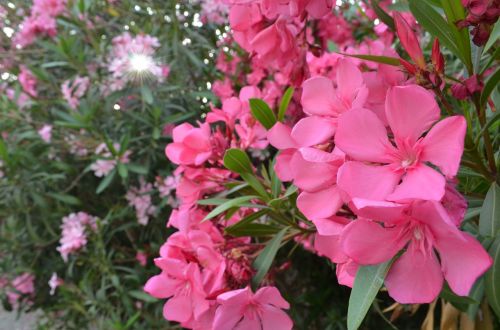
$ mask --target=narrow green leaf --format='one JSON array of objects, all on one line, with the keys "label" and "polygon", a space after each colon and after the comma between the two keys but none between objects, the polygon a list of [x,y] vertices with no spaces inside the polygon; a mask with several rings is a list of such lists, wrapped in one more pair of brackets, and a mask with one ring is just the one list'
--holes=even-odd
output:
[{"label": "narrow green leaf", "polygon": [[144,101],[145,102],[148,104],[153,104],[154,100],[153,95],[151,90],[148,86],[144,85],[142,86],[141,87],[141,94]]},{"label": "narrow green leaf", "polygon": [[147,173],[149,172],[147,167],[138,164],[128,163],[127,166],[128,170],[135,173],[145,175],[149,174]]},{"label": "narrow green leaf", "polygon": [[256,196],[242,196],[230,200],[218,206],[209,213],[207,214],[203,220],[204,221],[211,219],[232,208],[236,207],[240,207],[243,203],[248,202],[253,199],[257,199],[260,197]]},{"label": "narrow green leaf", "polygon": [[266,224],[254,223],[250,223],[244,226],[236,228],[226,228],[225,232],[233,236],[238,237],[250,236],[254,237],[269,236],[273,235],[279,232],[280,228]]},{"label": "narrow green leaf", "polygon": [[81,201],[77,198],[71,195],[60,193],[47,193],[47,195],[55,199],[67,204],[72,205],[81,205]]},{"label": "narrow green leaf", "polygon": [[490,76],[485,85],[482,92],[480,100],[481,105],[483,106],[487,103],[488,99],[495,88],[498,88],[500,77],[500,68],[498,68],[494,74]]},{"label": "narrow green leaf", "polygon": [[400,62],[398,58],[390,57],[386,56],[368,55],[360,54],[356,54],[338,53],[345,56],[347,56],[357,58],[364,60],[380,63],[395,66],[399,66]]},{"label": "narrow green leaf", "polygon": [[249,100],[252,116],[257,120],[267,129],[270,129],[276,122],[276,117],[273,111],[266,102],[260,99],[253,98]]},{"label": "narrow green leaf", "polygon": [[483,50],[483,52],[487,52],[496,42],[500,37],[500,20],[498,20],[494,26],[494,27],[486,44]]},{"label": "narrow green leaf", "polygon": [[462,55],[466,65],[469,70],[472,68],[471,46],[470,43],[469,32],[467,28],[459,29],[456,25],[456,23],[461,20],[465,19],[465,11],[463,6],[460,0],[441,0],[441,4],[446,16],[448,23],[449,28],[454,37],[456,44],[460,51]]},{"label": "narrow green leaf", "polygon": [[484,277],[480,277],[476,282],[472,288],[469,297],[475,300],[477,303],[472,304],[468,306],[466,312],[469,317],[471,320],[475,320],[479,307],[484,295]]},{"label": "narrow green leaf", "polygon": [[265,215],[268,212],[265,210],[261,210],[250,214],[231,226],[225,228],[224,231],[230,234],[231,234],[232,231],[241,229],[242,228]]},{"label": "narrow green leaf", "polygon": [[459,296],[454,293],[449,287],[447,283],[445,283],[439,296],[449,302],[455,307],[460,310],[464,312],[466,312],[469,306],[474,304],[478,304],[479,302],[470,297],[466,296]]},{"label": "narrow green leaf", "polygon": [[101,181],[96,190],[96,194],[99,194],[107,188],[111,183],[116,173],[116,170],[114,169]]},{"label": "narrow green leaf", "polygon": [[491,256],[492,256],[494,264],[492,266],[485,276],[485,293],[489,303],[492,308],[498,317],[500,318],[500,235],[498,235],[488,251]]},{"label": "narrow green leaf", "polygon": [[282,99],[279,107],[278,118],[277,120],[281,122],[284,120],[286,111],[292,98],[294,93],[294,89],[293,87],[289,87],[285,92]]},{"label": "narrow green leaf", "polygon": [[270,195],[262,184],[256,176],[251,173],[241,173],[240,175],[265,201],[267,201],[271,199]]},{"label": "narrow green leaf", "polygon": [[362,322],[372,303],[383,284],[386,275],[393,261],[391,260],[378,265],[368,266],[362,266],[358,269],[349,301],[347,320],[348,330],[354,330],[358,329]]},{"label": "narrow green leaf", "polygon": [[229,199],[221,198],[208,198],[206,199],[198,200],[197,203],[199,205],[220,205],[228,201],[229,201]]},{"label": "narrow green leaf", "polygon": [[223,159],[225,167],[232,171],[240,174],[243,173],[252,173],[253,169],[249,158],[247,154],[243,151],[239,149],[230,149],[226,151]]},{"label": "narrow green leaf", "polygon": [[7,147],[3,139],[0,139],[0,158],[7,163],[9,159],[8,154]]},{"label": "narrow green leaf", "polygon": [[379,6],[379,0],[371,0],[372,7],[375,12],[380,20],[384,23],[393,31],[395,31],[395,26],[394,19],[386,12]]},{"label": "narrow green leaf", "polygon": [[283,238],[287,231],[289,227],[285,227],[279,232],[270,240],[268,242],[265,247],[260,253],[258,257],[254,260],[253,267],[258,271],[252,279],[252,288],[256,289],[269,270],[280,247]]},{"label": "narrow green leaf", "polygon": [[495,237],[500,229],[500,188],[494,181],[488,191],[486,196],[480,213],[479,228],[479,233],[484,236]]},{"label": "narrow green leaf", "polygon": [[117,164],[118,172],[121,178],[126,179],[128,176],[128,171],[127,166],[122,163],[119,163]]},{"label": "narrow green leaf", "polygon": [[438,38],[441,44],[446,47],[467,65],[467,61],[460,50],[456,43],[453,33],[452,33],[448,24],[440,14],[430,5],[426,1],[420,0],[410,0],[410,10],[420,25],[433,36]]},{"label": "narrow green leaf", "polygon": [[131,297],[141,300],[145,302],[157,302],[158,300],[158,299],[153,297],[146,293],[142,291],[136,290],[130,290],[128,292]]}]

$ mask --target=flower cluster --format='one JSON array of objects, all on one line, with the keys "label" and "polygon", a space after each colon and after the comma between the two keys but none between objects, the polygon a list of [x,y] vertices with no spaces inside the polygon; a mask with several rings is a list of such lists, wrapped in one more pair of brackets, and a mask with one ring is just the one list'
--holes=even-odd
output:
[{"label": "flower cluster", "polygon": [[151,183],[147,183],[141,180],[139,187],[132,187],[127,193],[125,197],[129,203],[129,205],[135,208],[137,220],[142,225],[147,225],[149,221],[149,217],[155,214],[156,210],[155,206],[152,203],[151,193],[153,189],[153,185]]},{"label": "flower cluster", "polygon": [[96,232],[97,228],[97,218],[90,215],[84,212],[79,212],[77,213],[72,213],[63,218],[61,227],[62,231],[62,235],[60,241],[60,245],[57,249],[60,253],[64,261],[67,262],[69,255],[78,251],[87,245],[87,230],[90,229]]}]

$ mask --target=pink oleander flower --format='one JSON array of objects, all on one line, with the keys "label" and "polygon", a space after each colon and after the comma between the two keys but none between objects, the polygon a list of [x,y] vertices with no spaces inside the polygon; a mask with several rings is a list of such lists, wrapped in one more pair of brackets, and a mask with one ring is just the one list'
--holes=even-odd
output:
[{"label": "pink oleander flower", "polygon": [[399,12],[394,12],[394,20],[396,27],[396,31],[401,43],[408,54],[418,67],[425,70],[426,65],[424,56],[418,39],[415,33],[412,28],[405,19]]},{"label": "pink oleander flower", "polygon": [[[402,255],[393,263],[385,280],[385,284],[391,297],[401,303],[430,303],[436,298],[441,290],[444,278],[455,293],[461,296],[467,296],[476,279],[484,273],[492,264],[492,260],[481,244],[470,235],[459,230],[440,203],[429,201],[415,201],[407,205],[403,205],[390,202],[383,202],[355,199],[354,203],[360,218],[347,225],[342,234],[341,243],[343,251],[357,263],[362,265],[377,264],[390,260],[402,249],[406,248]],[[436,250],[439,255],[439,261],[436,255]]]},{"label": "pink oleander flower", "polygon": [[34,295],[35,291],[34,283],[35,277],[33,274],[27,273],[23,273],[13,279],[11,283],[12,289],[7,292],[7,297],[11,306],[16,307],[21,297],[24,296],[32,297]]},{"label": "pink oleander flower", "polygon": [[301,101],[302,106],[305,113],[312,116],[320,116],[329,117],[336,119],[343,113],[350,109],[355,108],[363,107],[367,99],[368,91],[361,72],[350,60],[344,59],[340,59],[338,62],[336,78],[337,86],[335,89],[332,81],[325,77],[314,77],[307,80],[302,84],[303,90]]},{"label": "pink oleander flower", "polygon": [[62,285],[64,283],[62,279],[57,276],[57,273],[54,272],[51,277],[48,283],[48,284],[50,288],[50,295],[54,295],[56,290],[58,286]]},{"label": "pink oleander flower", "polygon": [[91,169],[97,177],[103,177],[108,175],[115,167],[117,163],[115,159],[109,160],[100,159],[93,163],[90,168],[92,168]]},{"label": "pink oleander flower", "polygon": [[89,228],[96,232],[97,229],[96,218],[84,212],[79,212],[77,213],[72,213],[63,218],[63,222],[61,226],[62,234],[60,241],[60,246],[56,248],[61,254],[64,261],[67,262],[69,254],[73,253],[84,247],[87,243],[87,234],[86,229]]},{"label": "pink oleander flower", "polygon": [[150,217],[156,213],[156,207],[152,203],[151,193],[153,189],[153,185],[150,183],[146,183],[142,178],[139,187],[133,187],[126,193],[126,198],[130,206],[134,207],[139,224],[143,225],[147,225]]},{"label": "pink oleander flower", "polygon": [[175,128],[173,131],[173,143],[168,144],[165,150],[166,156],[174,163],[180,165],[194,165],[198,166],[202,164],[210,158],[212,154],[211,136],[210,127],[208,124],[200,124],[200,128],[194,127],[188,123],[183,123]]},{"label": "pink oleander flower", "polygon": [[22,65],[21,68],[18,79],[24,91],[28,94],[33,97],[37,97],[37,82],[36,78],[32,73],[26,66]]},{"label": "pink oleander flower", "polygon": [[[461,116],[452,116],[438,122],[440,115],[440,110],[432,94],[420,86],[410,85],[402,87],[393,87],[388,92],[386,102],[386,116],[395,141],[393,145],[387,136],[387,131],[381,120],[371,111],[364,109],[351,110],[340,117],[335,138],[336,146],[346,153],[353,161],[346,162],[339,170],[338,185],[351,198],[358,197],[371,199],[396,201],[400,200],[419,199],[440,201],[444,194],[446,178],[452,178],[457,174],[464,145],[464,138],[466,127],[465,119]],[[440,172],[426,164],[436,165]],[[427,135],[421,137],[428,130]]]},{"label": "pink oleander flower", "polygon": [[64,82],[61,86],[61,91],[65,100],[72,109],[76,109],[79,105],[79,101],[84,95],[89,85],[90,81],[88,77],[83,77],[77,76],[73,81],[69,80],[64,81]]},{"label": "pink oleander flower", "polygon": [[[122,164],[126,164],[130,162],[129,156],[130,158],[131,151],[126,151],[121,154],[121,156],[113,155],[105,143],[102,143],[96,148],[95,153],[96,155],[102,158],[95,161],[90,167],[96,177],[100,177],[107,176],[117,165],[118,161],[122,163]],[[118,152],[121,148],[118,143],[114,143],[113,148]]]},{"label": "pink oleander flower", "polygon": [[34,0],[33,5],[31,9],[32,13],[36,15],[45,14],[49,15],[53,17],[57,16],[64,12],[66,5],[66,0]]},{"label": "pink oleander flower", "polygon": [[282,330],[291,330],[294,324],[290,318],[283,310],[289,308],[288,302],[284,300],[278,290],[274,287],[262,287],[254,294],[249,287],[243,289],[231,291],[221,294],[216,298],[219,305],[216,310],[213,325],[213,329],[223,330],[242,329]]},{"label": "pink oleander flower", "polygon": [[147,262],[147,260],[148,256],[146,252],[142,251],[138,251],[136,254],[136,259],[142,267],[146,266]]},{"label": "pink oleander flower", "polygon": [[42,128],[38,130],[38,133],[41,139],[47,143],[49,143],[51,142],[52,132],[52,125],[46,124],[42,127]]},{"label": "pink oleander flower", "polygon": [[36,38],[41,35],[45,35],[50,37],[54,37],[57,33],[56,26],[56,22],[55,18],[46,14],[42,14],[38,15],[34,15],[27,17],[23,20],[21,29],[17,32],[13,39],[13,42],[16,46],[23,47],[27,46],[33,43]]}]

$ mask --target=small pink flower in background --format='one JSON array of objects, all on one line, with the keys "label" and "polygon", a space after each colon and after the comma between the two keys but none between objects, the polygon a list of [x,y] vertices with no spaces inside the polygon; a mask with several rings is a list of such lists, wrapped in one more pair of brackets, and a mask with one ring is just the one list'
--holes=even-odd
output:
[{"label": "small pink flower in background", "polygon": [[72,213],[63,218],[63,222],[61,226],[62,234],[60,241],[60,245],[57,249],[61,254],[64,261],[67,262],[69,254],[71,254],[83,248],[87,243],[87,227],[95,231],[97,230],[97,218],[90,215],[84,212],[79,212],[77,213]]},{"label": "small pink flower in background", "polygon": [[[126,151],[119,157],[112,154],[105,143],[102,143],[96,148],[95,153],[100,159],[96,160],[90,167],[93,172],[94,170],[94,175],[98,177],[102,177],[108,175],[116,166],[119,160],[122,164],[126,164],[130,162],[129,157],[132,151]],[[113,146],[116,151],[120,151],[120,146],[117,142]]]},{"label": "small pink flower in background", "polygon": [[48,284],[50,288],[50,295],[54,295],[56,290],[58,286],[62,285],[64,283],[62,279],[57,276],[57,273],[54,272],[51,277],[48,283]]},{"label": "small pink flower in background", "polygon": [[27,273],[23,273],[13,279],[11,283],[12,289],[7,292],[7,297],[11,305],[15,307],[22,296],[32,296],[35,292],[34,282],[35,278],[34,274]]},{"label": "small pink flower in background", "polygon": [[254,294],[249,287],[243,289],[231,291],[221,294],[217,298],[218,306],[214,316],[213,328],[220,330],[245,329],[280,330],[291,330],[294,325],[290,317],[282,310],[290,308],[288,302],[284,300],[278,290],[274,287],[262,287]]},{"label": "small pink flower in background", "polygon": [[42,14],[46,14],[54,17],[59,15],[63,13],[66,7],[66,0],[33,0],[32,13],[36,15]]},{"label": "small pink flower in background", "polygon": [[38,15],[27,17],[23,20],[21,30],[14,36],[13,42],[16,46],[21,47],[25,47],[33,43],[37,37],[41,35],[45,35],[50,37],[54,37],[57,33],[56,26],[56,22],[55,18],[46,14]]},{"label": "small pink flower in background", "polygon": [[110,173],[115,167],[116,165],[116,160],[104,160],[100,159],[93,163],[90,167],[92,171],[94,171],[95,176],[99,177],[103,177]]},{"label": "small pink flower in background", "polygon": [[18,79],[24,91],[28,94],[33,97],[37,97],[37,89],[36,91],[37,82],[36,78],[32,73],[26,66],[22,65],[21,68]]},{"label": "small pink flower in background", "polygon": [[168,77],[170,74],[170,66],[166,65],[161,65],[161,74],[163,78],[168,78]]},{"label": "small pink flower in background", "polygon": [[51,142],[52,132],[52,125],[46,124],[42,127],[42,128],[38,130],[38,133],[42,140],[43,140],[47,143],[49,143]]},{"label": "small pink flower in background", "polygon": [[61,86],[61,90],[64,98],[69,105],[72,109],[76,109],[78,107],[80,98],[82,98],[87,90],[89,85],[90,81],[88,77],[82,77],[78,76],[72,81],[67,79]]},{"label": "small pink flower in background", "polygon": [[149,221],[149,217],[156,213],[156,207],[152,203],[151,193],[153,189],[153,184],[144,182],[141,178],[140,187],[133,187],[126,193],[126,198],[130,206],[135,208],[137,219],[140,225],[147,225]]},{"label": "small pink flower in background", "polygon": [[180,175],[173,175],[163,178],[158,176],[156,179],[155,186],[158,190],[160,197],[167,198],[167,203],[173,207],[177,206],[178,202],[174,196],[174,192],[178,185],[180,181]]},{"label": "small pink flower in background", "polygon": [[138,251],[136,254],[136,259],[139,263],[141,265],[146,267],[147,261],[148,256],[146,252],[142,251]]}]

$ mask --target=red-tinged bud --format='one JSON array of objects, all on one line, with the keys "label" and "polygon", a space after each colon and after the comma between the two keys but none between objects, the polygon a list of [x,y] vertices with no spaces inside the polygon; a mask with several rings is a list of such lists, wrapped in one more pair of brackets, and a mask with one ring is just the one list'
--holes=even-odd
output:
[{"label": "red-tinged bud", "polygon": [[466,99],[468,95],[466,86],[460,83],[458,83],[453,85],[452,86],[451,88],[452,94],[456,99],[462,100]]},{"label": "red-tinged bud", "polygon": [[440,51],[440,47],[439,40],[436,38],[434,41],[432,49],[432,62],[436,71],[439,73],[443,73],[444,71],[444,57]]},{"label": "red-tinged bud", "polygon": [[419,68],[424,69],[426,65],[422,50],[420,46],[419,41],[415,33],[407,22],[400,13],[396,12],[394,15],[395,27],[396,25],[396,31],[402,45],[407,52],[410,57],[416,64]]},{"label": "red-tinged bud", "polygon": [[473,75],[464,81],[465,85],[467,89],[470,94],[471,95],[475,93],[480,93],[484,87],[484,86],[483,82],[479,79],[478,75]]},{"label": "red-tinged bud", "polygon": [[412,64],[405,60],[400,58],[399,60],[401,64],[406,70],[406,71],[412,75],[415,75],[417,71],[417,68]]}]

